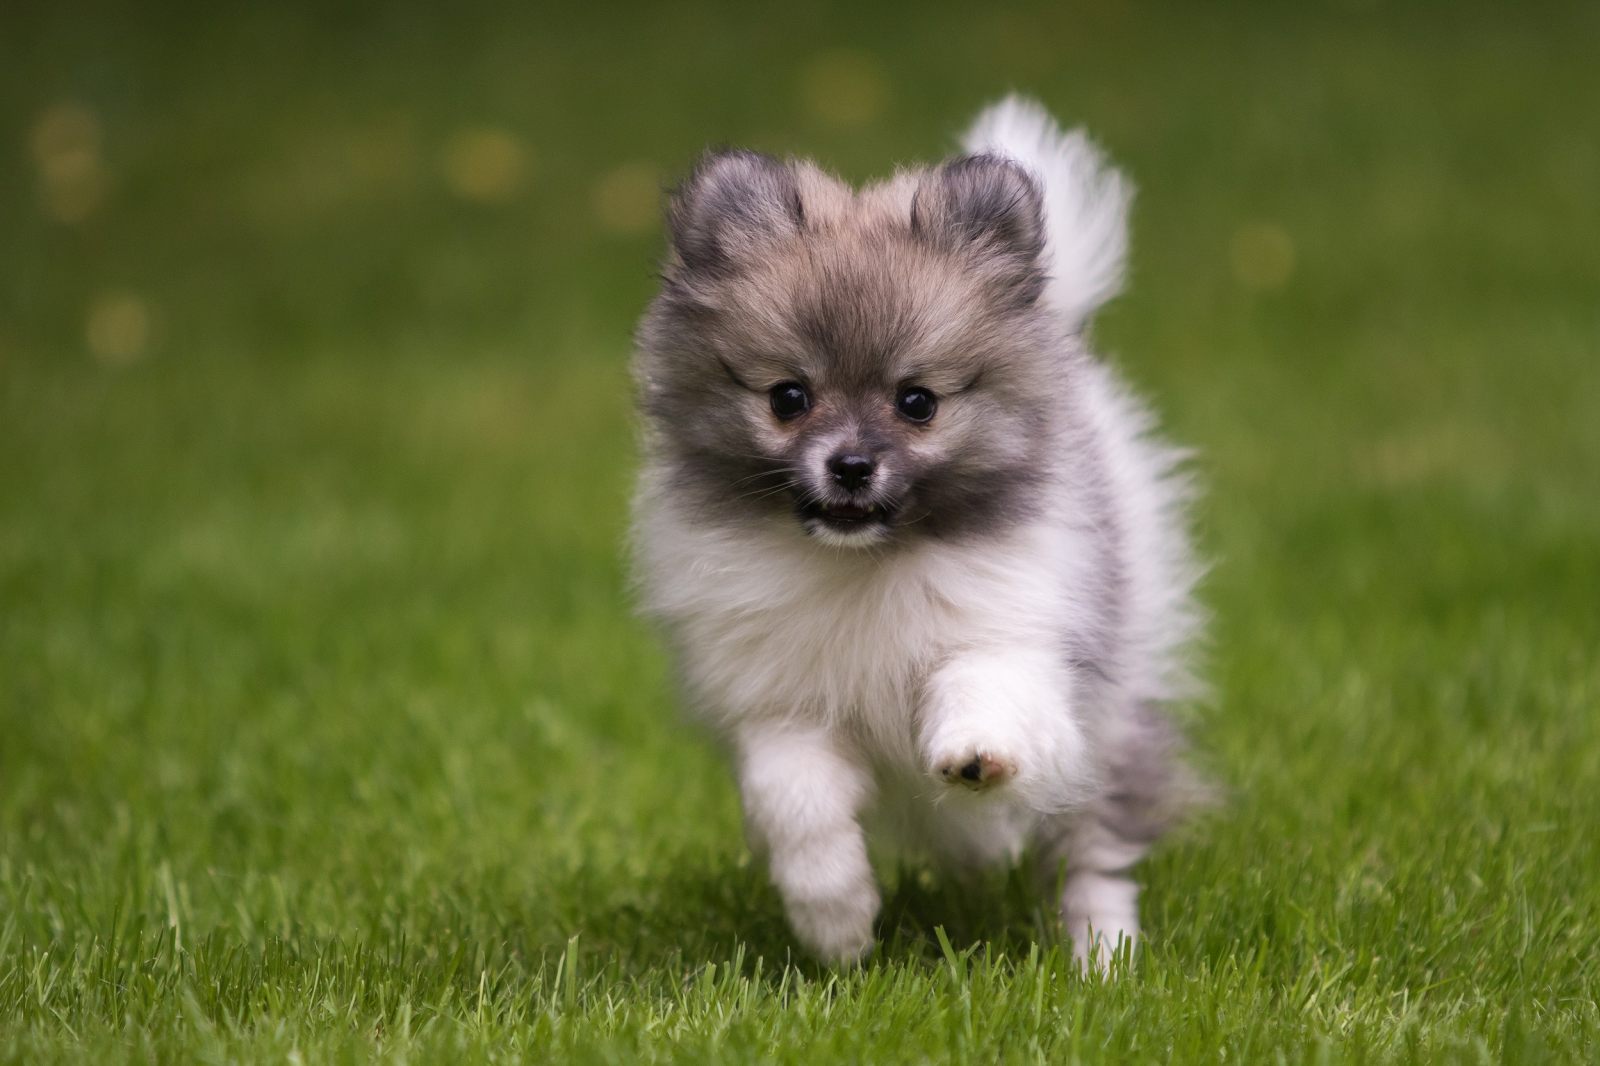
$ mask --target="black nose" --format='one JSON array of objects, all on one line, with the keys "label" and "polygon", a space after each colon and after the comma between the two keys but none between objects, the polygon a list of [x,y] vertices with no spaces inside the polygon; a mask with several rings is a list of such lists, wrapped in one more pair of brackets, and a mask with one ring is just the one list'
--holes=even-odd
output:
[{"label": "black nose", "polygon": [[828,468],[834,480],[849,490],[859,489],[867,483],[875,469],[875,462],[865,455],[847,453],[834,456],[828,460]]}]

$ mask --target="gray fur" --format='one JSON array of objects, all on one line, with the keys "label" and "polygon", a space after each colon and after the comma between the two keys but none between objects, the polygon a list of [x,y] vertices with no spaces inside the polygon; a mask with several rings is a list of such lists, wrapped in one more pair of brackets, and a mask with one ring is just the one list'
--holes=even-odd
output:
[{"label": "gray fur", "polygon": [[[736,522],[750,511],[787,509],[819,488],[802,477],[789,493],[751,494],[735,490],[800,463],[816,438],[852,427],[857,440],[885,457],[894,479],[878,486],[879,497],[896,505],[895,527],[907,537],[978,534],[1035,514],[1043,451],[1053,444],[1053,414],[1068,386],[1050,317],[1035,308],[1041,224],[1037,188],[1018,167],[989,157],[970,157],[857,193],[808,167],[811,201],[802,196],[796,166],[744,151],[707,156],[673,196],[668,210],[672,240],[662,290],[639,328],[641,402],[654,438],[677,458],[677,479],[709,511]],[[894,390],[908,382],[929,383],[943,403],[963,410],[967,437],[935,462],[917,458],[908,447],[923,431],[894,413]],[[820,401],[799,431],[779,443],[751,429],[761,427],[764,391],[784,379],[805,381]]]}]

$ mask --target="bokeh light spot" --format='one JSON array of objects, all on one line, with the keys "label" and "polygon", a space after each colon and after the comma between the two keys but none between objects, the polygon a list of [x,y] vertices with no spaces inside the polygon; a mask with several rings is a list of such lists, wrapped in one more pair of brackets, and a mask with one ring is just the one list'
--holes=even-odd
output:
[{"label": "bokeh light spot", "polygon": [[109,365],[124,365],[135,362],[147,353],[151,335],[152,315],[147,302],[135,293],[124,291],[112,291],[101,294],[90,306],[86,326],[86,340],[91,353],[99,362]]},{"label": "bokeh light spot", "polygon": [[441,159],[441,169],[451,191],[462,199],[483,204],[503,204],[515,198],[524,188],[531,169],[525,142],[504,129],[482,127],[457,132],[445,145]]},{"label": "bokeh light spot", "polygon": [[46,109],[35,122],[31,138],[32,155],[38,171],[41,208],[49,217],[64,223],[78,223],[89,217],[103,202],[109,183],[101,152],[102,131],[99,120],[91,110],[77,103],[63,102]]},{"label": "bokeh light spot", "polygon": [[851,50],[837,50],[822,53],[812,58],[801,70],[799,85],[800,101],[809,115],[826,125],[840,127],[861,127],[878,119],[886,109],[889,97],[889,80],[880,61],[869,53]]},{"label": "bokeh light spot", "polygon": [[597,224],[607,232],[630,235],[645,233],[655,228],[660,214],[661,196],[661,176],[655,165],[647,161],[631,161],[601,176],[595,184],[592,195],[592,205]]},{"label": "bokeh light spot", "polygon": [[1230,242],[1230,254],[1235,278],[1248,288],[1263,290],[1280,288],[1292,277],[1295,264],[1295,251],[1293,241],[1288,232],[1277,224],[1257,221],[1244,224],[1235,231]]}]

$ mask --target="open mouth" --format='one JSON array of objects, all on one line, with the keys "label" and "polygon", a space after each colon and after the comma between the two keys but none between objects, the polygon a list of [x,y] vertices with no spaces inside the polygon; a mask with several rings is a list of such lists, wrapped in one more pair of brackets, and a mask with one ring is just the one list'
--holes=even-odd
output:
[{"label": "open mouth", "polygon": [[824,526],[839,532],[856,531],[887,524],[893,516],[893,509],[878,503],[858,503],[822,501],[804,503],[799,509],[801,521],[815,521]]}]

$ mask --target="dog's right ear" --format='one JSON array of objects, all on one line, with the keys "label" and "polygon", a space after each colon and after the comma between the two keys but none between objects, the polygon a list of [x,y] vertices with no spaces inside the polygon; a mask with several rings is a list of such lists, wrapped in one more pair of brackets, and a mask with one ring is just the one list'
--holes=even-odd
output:
[{"label": "dog's right ear", "polygon": [[672,248],[685,268],[693,272],[721,273],[731,270],[740,258],[773,238],[798,234],[804,226],[804,212],[795,175],[791,167],[772,157],[745,149],[708,152],[685,180],[668,198],[667,219]]},{"label": "dog's right ear", "polygon": [[1039,262],[1044,246],[1044,221],[1042,191],[1033,176],[1018,163],[998,155],[980,154],[958,157],[924,174],[911,203],[910,226],[915,236],[937,247],[974,249],[996,268],[1006,290],[1024,304],[1032,304],[1042,290],[1045,278]]}]

